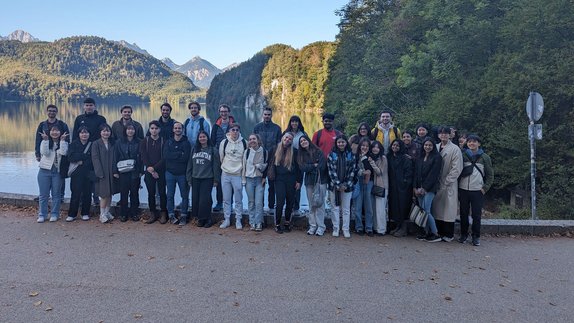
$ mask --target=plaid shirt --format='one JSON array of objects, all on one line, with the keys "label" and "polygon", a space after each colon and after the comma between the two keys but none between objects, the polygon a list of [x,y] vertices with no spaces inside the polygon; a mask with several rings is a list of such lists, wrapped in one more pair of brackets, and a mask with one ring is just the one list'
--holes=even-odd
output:
[{"label": "plaid shirt", "polygon": [[351,192],[356,182],[356,177],[358,170],[356,159],[352,152],[345,152],[346,164],[346,174],[344,179],[338,179],[337,167],[339,155],[335,152],[331,152],[328,157],[328,170],[330,181],[328,184],[328,189],[331,191],[338,189],[343,183],[347,188],[344,192]]}]

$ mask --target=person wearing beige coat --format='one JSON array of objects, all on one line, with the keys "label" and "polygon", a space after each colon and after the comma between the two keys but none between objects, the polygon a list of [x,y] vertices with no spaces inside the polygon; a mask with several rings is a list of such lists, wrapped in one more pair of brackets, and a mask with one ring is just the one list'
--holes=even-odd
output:
[{"label": "person wearing beige coat", "polygon": [[384,154],[384,148],[382,144],[376,140],[371,143],[371,157],[368,159],[373,169],[374,175],[374,185],[383,187],[385,190],[385,197],[373,196],[372,200],[373,202],[373,229],[381,236],[385,235],[387,230],[387,200],[389,187],[388,168],[387,160]]},{"label": "person wearing beige coat", "polygon": [[451,242],[454,237],[454,223],[457,215],[458,199],[458,178],[463,168],[463,157],[460,148],[450,141],[450,128],[442,126],[438,130],[438,136],[441,141],[437,146],[443,161],[441,170],[440,183],[440,187],[433,201],[432,212],[435,218],[439,236],[441,236],[443,241]]}]

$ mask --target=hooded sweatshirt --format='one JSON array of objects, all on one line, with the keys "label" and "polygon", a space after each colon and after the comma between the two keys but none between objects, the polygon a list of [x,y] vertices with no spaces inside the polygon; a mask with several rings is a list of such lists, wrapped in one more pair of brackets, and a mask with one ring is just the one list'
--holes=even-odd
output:
[{"label": "hooded sweatshirt", "polygon": [[248,148],[249,152],[249,157],[246,152],[244,155],[244,163],[245,167],[243,169],[243,183],[246,183],[246,178],[263,177],[264,172],[267,167],[267,159],[265,156],[266,152],[261,145],[256,151],[252,148]]},{"label": "hooded sweatshirt", "polygon": [[222,171],[229,175],[241,176],[244,165],[244,156],[247,146],[245,141],[239,133],[237,140],[233,141],[231,133],[227,133],[226,138],[221,143],[219,148],[219,152],[221,163],[221,167]]}]

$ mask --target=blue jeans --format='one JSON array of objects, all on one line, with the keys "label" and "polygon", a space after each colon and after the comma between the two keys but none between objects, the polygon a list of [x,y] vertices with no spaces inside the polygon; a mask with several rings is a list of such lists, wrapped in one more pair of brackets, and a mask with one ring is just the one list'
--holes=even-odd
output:
[{"label": "blue jeans", "polygon": [[373,204],[371,191],[373,186],[373,181],[369,181],[368,183],[357,183],[356,186],[360,186],[360,192],[357,197],[353,200],[354,206],[355,229],[358,231],[363,230],[362,213],[363,208],[365,212],[365,231],[369,232],[373,232]]},{"label": "blue jeans", "polygon": [[174,200],[176,185],[178,186],[180,191],[180,195],[182,199],[181,210],[181,216],[187,216],[187,212],[189,204],[189,185],[187,182],[186,175],[174,175],[167,171],[165,172],[167,191],[167,209],[169,217],[173,217],[175,214]]},{"label": "blue jeans", "polygon": [[437,228],[435,220],[431,212],[432,208],[432,203],[435,196],[435,193],[431,192],[425,192],[427,193],[423,196],[419,196],[418,198],[419,206],[424,209],[427,214],[428,218],[425,230],[428,233],[437,234],[438,231]]},{"label": "blue jeans", "polygon": [[246,177],[246,183],[245,187],[248,198],[249,222],[250,225],[263,224],[263,210],[264,188],[262,184],[262,177]]},{"label": "blue jeans", "polygon": [[235,212],[236,220],[242,218],[242,213],[243,209],[242,202],[243,195],[242,178],[240,175],[232,175],[222,172],[221,177],[221,182],[223,193],[223,203],[224,219],[229,221],[231,216],[232,202],[233,197],[235,204]]},{"label": "blue jeans", "polygon": [[52,202],[51,217],[59,217],[61,200],[61,187],[62,179],[57,168],[53,165],[51,170],[48,170],[40,168],[37,177],[39,189],[39,216],[47,217],[48,213],[48,201],[51,195]]}]

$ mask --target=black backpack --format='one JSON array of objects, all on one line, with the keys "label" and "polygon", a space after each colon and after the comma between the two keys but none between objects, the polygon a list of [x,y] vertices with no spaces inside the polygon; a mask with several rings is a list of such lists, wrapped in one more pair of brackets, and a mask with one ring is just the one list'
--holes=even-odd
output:
[{"label": "black backpack", "polygon": [[[222,158],[225,157],[226,152],[226,148],[229,142],[228,138],[224,139],[223,154]],[[247,144],[245,140],[245,139],[241,138],[243,139],[241,140],[243,145],[244,151],[247,150],[247,155],[249,152],[249,150],[247,148]]]}]

